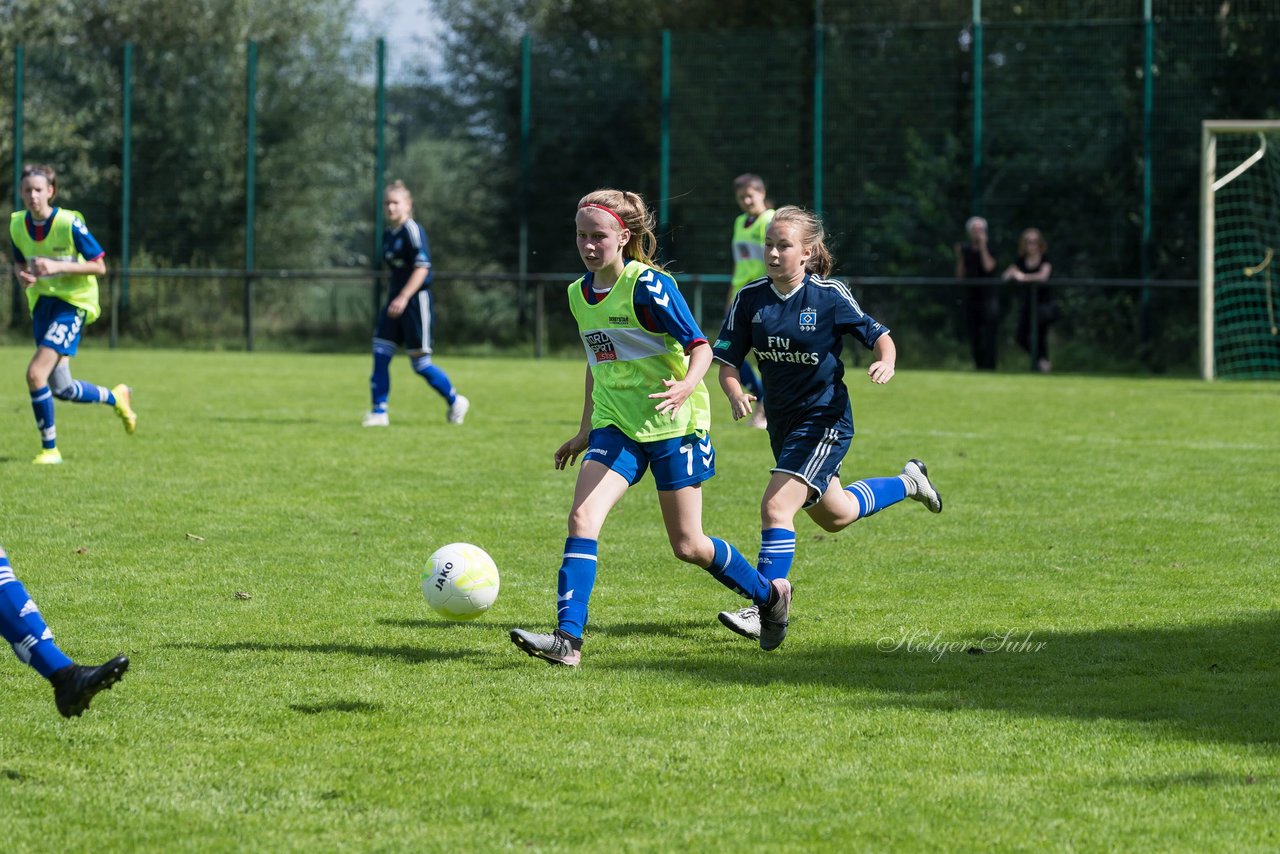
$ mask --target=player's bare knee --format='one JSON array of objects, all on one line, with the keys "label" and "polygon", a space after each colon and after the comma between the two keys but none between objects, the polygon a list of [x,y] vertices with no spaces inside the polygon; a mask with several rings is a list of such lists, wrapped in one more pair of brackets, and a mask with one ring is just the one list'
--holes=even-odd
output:
[{"label": "player's bare knee", "polygon": [[674,556],[685,563],[699,564],[706,562],[701,543],[698,539],[687,537],[682,537],[672,540],[671,544]]},{"label": "player's bare knee", "polygon": [[572,508],[568,518],[567,527],[569,536],[597,539],[602,526],[602,520],[597,518],[593,513],[584,506]]}]

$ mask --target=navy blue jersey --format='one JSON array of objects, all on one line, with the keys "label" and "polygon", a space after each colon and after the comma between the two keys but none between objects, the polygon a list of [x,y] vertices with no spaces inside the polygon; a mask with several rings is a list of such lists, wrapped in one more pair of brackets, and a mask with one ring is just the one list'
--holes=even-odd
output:
[{"label": "navy blue jersey", "polygon": [[[636,316],[643,328],[650,332],[668,335],[680,343],[687,353],[695,346],[707,340],[672,277],[664,272],[653,270],[653,280],[646,284],[643,278],[634,287],[632,300]],[[594,273],[588,272],[583,277],[581,287],[584,298],[589,305],[597,304],[605,296],[596,292],[593,287]]]},{"label": "navy blue jersey", "polygon": [[432,277],[428,240],[424,230],[415,220],[409,219],[399,227],[385,230],[382,243],[383,259],[389,271],[389,284],[388,301],[398,295],[416,268],[428,268],[427,277],[423,285],[424,288],[431,284]]},{"label": "navy blue jersey", "polygon": [[736,367],[754,350],[765,390],[771,429],[775,420],[786,423],[801,418],[836,419],[849,416],[850,410],[841,357],[844,335],[849,334],[869,349],[888,329],[863,312],[844,283],[807,274],[800,287],[783,297],[767,276],[746,284],[737,294],[712,350],[717,361]]}]

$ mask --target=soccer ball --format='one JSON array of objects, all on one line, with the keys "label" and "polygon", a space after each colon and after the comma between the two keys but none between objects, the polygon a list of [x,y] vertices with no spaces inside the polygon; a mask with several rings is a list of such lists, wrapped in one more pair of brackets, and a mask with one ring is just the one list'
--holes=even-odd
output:
[{"label": "soccer ball", "polygon": [[473,620],[493,606],[499,591],[499,575],[494,560],[482,549],[469,543],[454,543],[440,548],[431,555],[422,578],[423,595],[431,608],[445,618],[456,621]]}]

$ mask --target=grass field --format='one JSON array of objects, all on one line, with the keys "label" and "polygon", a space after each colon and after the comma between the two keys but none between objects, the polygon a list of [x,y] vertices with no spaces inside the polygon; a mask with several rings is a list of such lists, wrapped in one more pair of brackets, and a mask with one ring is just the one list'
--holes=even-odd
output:
[{"label": "grass field", "polygon": [[[137,436],[127,437],[108,408],[58,404],[62,468],[31,466],[38,443],[22,378],[27,348],[0,348],[0,541],[68,653],[92,663],[125,651],[133,662],[125,680],[76,721],[58,718],[46,683],[11,656],[0,662],[0,806],[8,851],[834,850],[1274,850],[1280,847],[1280,485],[1280,384],[903,371],[885,388],[854,381],[855,438],[844,477],[895,474],[910,455],[924,458],[947,503],[939,517],[908,501],[833,536],[800,518],[791,634],[770,654],[720,628],[714,613],[738,605],[704,574],[670,556],[648,478],[621,503],[606,528],[582,668],[556,670],[516,652],[506,637],[510,627],[549,628],[573,474],[553,471],[552,451],[577,428],[582,366],[572,361],[438,360],[474,404],[465,426],[446,425],[443,406],[401,358],[393,366],[392,428],[363,430],[368,358],[111,350],[96,345],[75,361],[78,378],[136,386]],[[719,475],[706,487],[706,529],[756,553],[759,498],[770,460],[764,434],[732,423],[714,386]],[[474,624],[447,625],[428,610],[417,587],[425,558],[436,546],[461,539],[483,545],[503,571],[497,606]]]}]

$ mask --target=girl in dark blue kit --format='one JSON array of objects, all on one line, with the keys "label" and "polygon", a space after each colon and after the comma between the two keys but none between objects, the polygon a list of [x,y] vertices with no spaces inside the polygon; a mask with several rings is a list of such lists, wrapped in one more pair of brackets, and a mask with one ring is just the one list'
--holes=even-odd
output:
[{"label": "girl in dark blue kit", "polygon": [[[745,285],[734,300],[712,351],[720,364],[720,381],[736,421],[751,414],[754,397],[743,389],[738,367],[750,350],[755,353],[769,404],[768,432],[776,464],[761,503],[762,537],[757,570],[767,578],[787,578],[795,555],[795,514],[803,508],[822,529],[834,532],[910,496],[937,514],[943,503],[920,460],[910,459],[898,476],[865,479],[843,488],[837,476],[853,435],[852,413],[841,358],[844,335],[851,335],[874,353],[867,375],[874,384],[886,384],[895,374],[896,348],[887,328],[863,312],[844,283],[827,278],[833,265],[821,222],[813,213],[789,205],[778,210],[767,231],[764,256],[769,277]],[[760,621],[757,607],[719,614],[722,624],[745,637],[758,637]]]},{"label": "girl in dark blue kit", "polygon": [[413,368],[443,399],[448,407],[446,415],[448,423],[462,424],[470,405],[469,400],[457,392],[448,376],[432,362],[433,297],[431,291],[432,271],[427,237],[420,224],[412,218],[413,204],[408,188],[398,180],[385,187],[384,202],[387,227],[383,237],[383,256],[389,270],[389,299],[379,314],[373,338],[374,365],[370,381],[372,404],[362,423],[366,427],[384,427],[389,425],[387,402],[390,390],[390,364],[399,346],[405,347],[412,361]]}]

